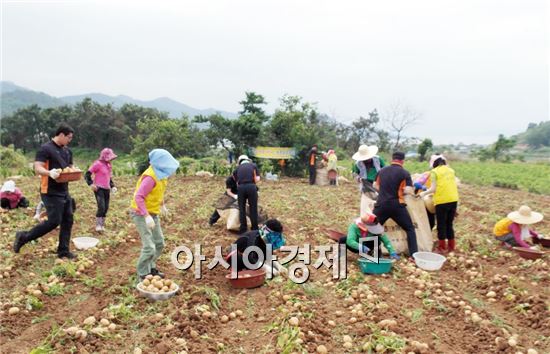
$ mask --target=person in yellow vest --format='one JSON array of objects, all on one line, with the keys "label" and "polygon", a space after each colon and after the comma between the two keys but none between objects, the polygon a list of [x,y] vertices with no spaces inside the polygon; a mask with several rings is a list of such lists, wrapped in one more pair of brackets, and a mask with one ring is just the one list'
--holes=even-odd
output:
[{"label": "person in yellow vest", "polygon": [[498,241],[502,242],[503,246],[509,247],[513,247],[517,246],[527,248],[531,247],[525,240],[532,238],[538,239],[543,237],[528,226],[539,222],[543,219],[543,215],[540,213],[532,211],[530,207],[523,205],[516,211],[510,212],[507,217],[500,220],[495,224],[493,231],[495,237]]},{"label": "person in yellow vest", "polygon": [[442,253],[455,251],[455,237],[453,225],[454,219],[457,212],[457,208],[459,197],[457,184],[454,170],[447,166],[446,159],[443,155],[431,155],[430,164],[432,168],[430,178],[431,184],[430,188],[420,194],[421,198],[433,192],[433,202],[435,206],[435,210],[437,226],[438,242],[435,252]]},{"label": "person in yellow vest", "polygon": [[338,172],[337,164],[338,160],[337,155],[336,155],[334,150],[330,149],[327,153],[328,165],[327,164],[329,183],[330,181],[330,185],[337,186]]},{"label": "person in yellow vest", "polygon": [[167,215],[168,211],[164,204],[164,195],[166,190],[168,177],[174,174],[179,166],[179,162],[167,151],[163,149],[154,149],[149,154],[149,161],[150,165],[143,173],[138,180],[131,204],[131,213],[133,221],[136,226],[141,238],[142,246],[141,253],[137,263],[137,272],[141,281],[149,274],[158,275],[163,279],[165,275],[156,268],[156,262],[161,254],[164,247],[164,239],[160,222],[159,214]]}]

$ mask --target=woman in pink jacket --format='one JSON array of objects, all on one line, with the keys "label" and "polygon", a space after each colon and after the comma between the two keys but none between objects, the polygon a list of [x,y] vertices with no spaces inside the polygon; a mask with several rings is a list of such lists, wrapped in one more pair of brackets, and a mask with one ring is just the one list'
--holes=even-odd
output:
[{"label": "woman in pink jacket", "polygon": [[[117,190],[112,179],[112,166],[111,162],[118,156],[109,148],[104,148],[101,152],[98,160],[93,163],[85,175],[86,182],[93,189],[97,202],[96,225],[95,230],[99,232],[104,231],[105,220],[107,212],[109,208],[110,198],[110,192],[116,193]],[[92,173],[94,177],[92,181]]]},{"label": "woman in pink jacket", "polygon": [[6,209],[25,208],[29,206],[29,202],[22,194],[21,190],[15,186],[15,182],[11,180],[7,180],[2,186],[0,190],[0,194],[1,208]]}]

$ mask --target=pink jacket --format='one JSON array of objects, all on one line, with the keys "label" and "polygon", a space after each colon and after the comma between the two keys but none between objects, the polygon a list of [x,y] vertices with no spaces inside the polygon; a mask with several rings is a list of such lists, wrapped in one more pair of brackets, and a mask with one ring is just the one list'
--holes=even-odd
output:
[{"label": "pink jacket", "polygon": [[23,195],[20,189],[16,187],[14,192],[0,192],[0,199],[8,199],[10,204],[10,206],[12,209],[16,208],[19,202]]},{"label": "pink jacket", "polygon": [[110,180],[112,176],[112,166],[110,162],[100,160],[96,160],[89,169],[88,171],[94,175],[94,179],[93,183],[98,187],[106,189],[110,189]]}]

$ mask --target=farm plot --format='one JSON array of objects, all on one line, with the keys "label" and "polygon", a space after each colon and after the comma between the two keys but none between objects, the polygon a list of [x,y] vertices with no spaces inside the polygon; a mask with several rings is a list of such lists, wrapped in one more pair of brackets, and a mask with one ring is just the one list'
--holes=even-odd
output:
[{"label": "farm plot", "polygon": [[[159,353],[176,352],[199,353],[297,353],[304,352],[333,353],[354,352],[401,353],[546,353],[550,351],[550,329],[548,255],[536,261],[527,261],[500,247],[491,237],[492,226],[499,217],[525,203],[550,217],[550,197],[489,187],[461,186],[460,214],[456,223],[459,252],[450,256],[441,271],[429,273],[418,269],[407,260],[400,260],[389,275],[365,276],[358,269],[355,255],[348,255],[347,279],[334,280],[330,269],[310,267],[310,279],[301,286],[284,277],[276,277],[260,288],[249,290],[233,290],[224,278],[227,271],[220,267],[210,270],[205,267],[213,257],[215,245],[227,246],[236,238],[220,222],[212,228],[207,223],[213,203],[223,191],[223,178],[176,177],[171,182],[166,202],[172,216],[162,221],[167,247],[158,267],[180,286],[179,294],[167,301],[150,303],[135,291],[135,265],[140,249],[139,237],[127,213],[136,178],[117,177],[119,193],[113,197],[105,233],[99,235],[94,231],[95,205],[92,194],[82,181],[70,186],[78,204],[73,235],[94,235],[102,240],[97,248],[78,253],[78,261],[60,262],[54,257],[57,235],[55,231],[15,255],[11,250],[15,231],[33,226],[32,210],[18,210],[0,215],[0,353],[92,352]],[[305,180],[284,179],[261,185],[260,203],[270,215],[283,221],[288,245],[322,245],[331,243],[322,231],[326,228],[345,229],[360,207],[356,185],[348,184],[335,188],[309,186]],[[207,260],[202,267],[202,279],[196,280],[192,270],[180,271],[171,265],[170,253],[176,246],[200,243]],[[36,178],[24,178],[18,182],[25,191],[37,190]],[[548,236],[550,223],[543,221],[536,229]]]}]

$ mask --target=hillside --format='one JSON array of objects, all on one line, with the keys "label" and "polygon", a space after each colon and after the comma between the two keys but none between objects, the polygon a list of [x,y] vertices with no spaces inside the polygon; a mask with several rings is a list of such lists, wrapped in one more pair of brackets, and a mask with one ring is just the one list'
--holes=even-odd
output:
[{"label": "hillside", "polygon": [[120,107],[126,104],[135,104],[143,107],[154,108],[164,112],[168,112],[170,117],[174,118],[178,118],[185,114],[191,117],[198,115],[209,115],[218,112],[228,118],[233,118],[238,115],[234,113],[218,110],[214,108],[198,109],[172,99],[167,97],[163,97],[148,101],[140,100],[124,95],[111,96],[100,93],[92,93],[59,97],[55,97],[42,92],[35,91],[19,86],[12,82],[6,81],[1,81],[1,94],[0,98],[1,104],[1,116],[3,117],[12,113],[19,109],[30,105],[35,104],[43,108],[55,107],[67,104],[71,105],[80,102],[87,97],[101,104],[113,104],[114,107]]}]

